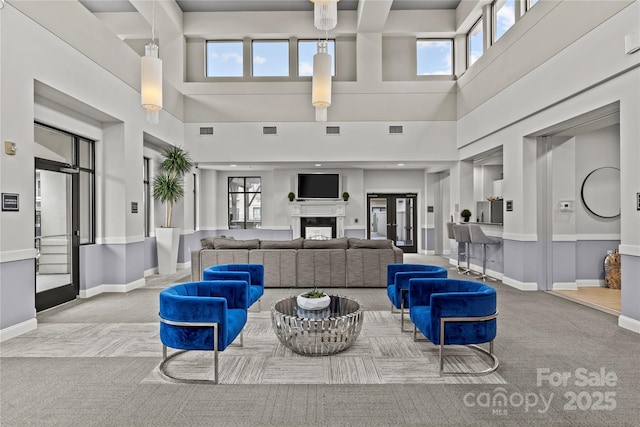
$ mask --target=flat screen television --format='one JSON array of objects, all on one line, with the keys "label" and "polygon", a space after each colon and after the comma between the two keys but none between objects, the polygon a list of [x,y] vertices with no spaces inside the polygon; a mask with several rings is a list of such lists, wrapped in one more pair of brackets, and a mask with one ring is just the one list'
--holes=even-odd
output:
[{"label": "flat screen television", "polygon": [[321,173],[317,174],[309,173],[310,174],[301,173],[297,175],[297,199],[339,199],[341,196],[341,178],[340,174],[334,173]]}]

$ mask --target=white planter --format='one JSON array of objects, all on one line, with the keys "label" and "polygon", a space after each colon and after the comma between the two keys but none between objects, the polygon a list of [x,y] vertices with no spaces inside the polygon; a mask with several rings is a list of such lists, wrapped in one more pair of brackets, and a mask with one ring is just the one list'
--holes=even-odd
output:
[{"label": "white planter", "polygon": [[156,228],[156,241],[158,261],[158,270],[159,274],[171,274],[176,272],[177,260],[180,235],[180,228]]},{"label": "white planter", "polygon": [[328,295],[318,298],[304,298],[302,294],[297,296],[297,303],[298,307],[307,310],[321,310],[327,308],[329,305],[331,300]]}]

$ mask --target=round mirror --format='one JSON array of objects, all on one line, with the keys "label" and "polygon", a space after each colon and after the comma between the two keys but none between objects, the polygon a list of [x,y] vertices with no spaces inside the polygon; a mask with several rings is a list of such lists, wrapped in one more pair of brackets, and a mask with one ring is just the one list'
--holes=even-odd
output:
[{"label": "round mirror", "polygon": [[620,169],[613,167],[601,167],[590,172],[585,178],[582,184],[581,193],[581,197],[584,204],[588,211],[597,216],[603,218],[614,218],[620,215],[621,210],[620,197]]}]

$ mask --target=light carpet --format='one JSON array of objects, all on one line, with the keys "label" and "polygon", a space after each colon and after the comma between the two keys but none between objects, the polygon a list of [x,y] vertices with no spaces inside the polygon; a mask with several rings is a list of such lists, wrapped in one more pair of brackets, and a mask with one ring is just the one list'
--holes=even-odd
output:
[{"label": "light carpet", "polygon": [[[363,325],[360,335],[353,345],[344,351],[330,356],[304,356],[291,351],[279,341],[272,330],[270,313],[264,311],[257,313],[251,313],[244,331],[244,345],[234,344],[219,354],[219,383],[224,384],[433,384],[506,384],[505,380],[497,373],[485,375],[439,375],[438,347],[427,341],[413,341],[413,332],[400,332],[400,314],[380,311],[365,312]],[[170,362],[167,368],[172,375],[192,379],[214,379],[212,352],[193,351],[182,354]],[[446,346],[445,371],[481,370],[487,368],[488,358],[464,346]],[[167,382],[160,374],[157,367],[143,382],[154,383],[163,383]]]},{"label": "light carpet", "polygon": [[[249,318],[244,330],[244,346],[237,345],[238,340],[219,355],[219,383],[224,384],[487,384],[506,384],[505,380],[497,373],[485,375],[439,375],[438,347],[427,341],[413,341],[413,332],[400,332],[400,314],[387,311],[365,311],[361,333],[353,345],[345,351],[329,356],[302,356],[288,349],[278,340],[272,328],[270,311],[250,311]],[[37,329],[8,341],[0,347],[0,357],[45,358],[141,358],[158,357],[158,364],[141,383],[171,383],[160,375],[158,368],[162,353],[159,337],[159,322],[146,323],[41,323]],[[179,356],[170,362],[168,367],[170,374],[185,378],[213,379],[212,352],[192,351]],[[445,351],[445,371],[480,370],[487,367],[488,358],[464,346],[446,346]],[[412,329],[410,322],[405,318],[405,328]]]}]

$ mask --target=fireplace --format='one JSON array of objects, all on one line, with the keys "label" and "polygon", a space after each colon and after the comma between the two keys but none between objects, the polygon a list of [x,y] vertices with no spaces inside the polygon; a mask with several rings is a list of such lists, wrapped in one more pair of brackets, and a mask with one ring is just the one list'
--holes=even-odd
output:
[{"label": "fireplace", "polygon": [[336,224],[337,222],[335,217],[300,217],[300,236],[307,239],[326,240],[332,238],[336,238],[337,236]]},{"label": "fireplace", "polygon": [[317,239],[338,238],[346,236],[344,227],[347,201],[310,200],[293,202],[289,203],[291,215],[290,227],[293,239],[301,237],[310,238],[310,234]]}]

